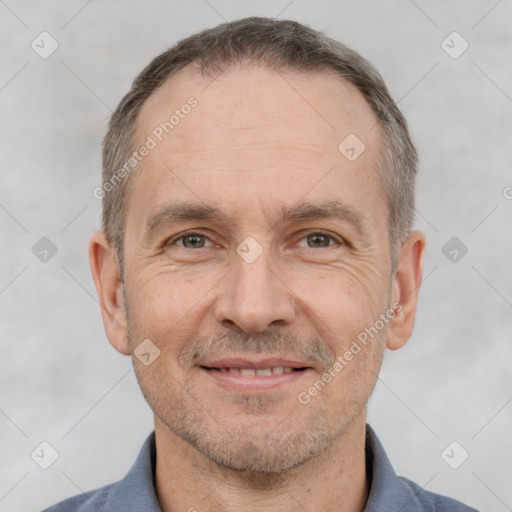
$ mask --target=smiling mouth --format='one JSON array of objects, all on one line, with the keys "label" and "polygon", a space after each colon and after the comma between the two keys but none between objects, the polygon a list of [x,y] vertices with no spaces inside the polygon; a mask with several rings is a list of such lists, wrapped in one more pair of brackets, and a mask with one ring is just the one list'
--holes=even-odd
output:
[{"label": "smiling mouth", "polygon": [[250,368],[228,367],[224,367],[216,368],[214,367],[200,366],[204,369],[213,372],[217,372],[221,374],[227,374],[246,377],[270,377],[275,375],[279,375],[297,372],[301,372],[310,368],[308,367],[302,367],[298,368],[285,366],[280,366],[264,368]]},{"label": "smiling mouth", "polygon": [[231,392],[244,393],[262,393],[274,391],[280,389],[284,386],[293,385],[305,378],[313,371],[312,367],[300,366],[295,362],[296,366],[286,366],[282,363],[273,363],[254,364],[238,361],[232,363],[215,366],[207,366],[203,365],[199,366],[202,373],[213,382],[219,385],[223,388]]},{"label": "smiling mouth", "polygon": [[199,368],[204,375],[213,382],[230,391],[246,393],[251,392],[265,392],[278,389],[283,386],[292,385],[306,378],[315,370],[305,361],[299,361],[293,358],[289,358],[278,355],[267,357],[252,357],[238,356],[213,357],[200,362]]}]

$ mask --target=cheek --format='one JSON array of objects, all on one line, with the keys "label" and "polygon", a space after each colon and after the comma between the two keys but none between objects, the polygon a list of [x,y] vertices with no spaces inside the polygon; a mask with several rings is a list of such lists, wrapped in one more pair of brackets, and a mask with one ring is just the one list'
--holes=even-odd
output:
[{"label": "cheek", "polygon": [[336,355],[335,363],[328,371],[321,375],[313,385],[317,389],[307,391],[312,396],[316,393],[324,398],[339,413],[359,409],[365,404],[373,389],[380,369],[384,352],[387,329],[387,325],[379,319],[381,314],[386,312],[388,302],[383,299],[383,293],[376,291],[371,301],[365,291],[358,288],[341,288],[330,293],[316,293],[316,299],[310,302],[308,306],[314,314],[310,316],[315,323],[315,327],[325,343]]},{"label": "cheek", "polygon": [[161,343],[164,337],[173,338],[173,330],[180,325],[180,319],[186,315],[187,307],[186,300],[180,299],[183,295],[182,289],[175,286],[167,286],[160,279],[153,279],[149,280],[140,278],[130,281],[130,286],[127,290],[128,322],[132,349],[145,339],[149,339],[158,346],[161,351],[167,348]]},{"label": "cheek", "polygon": [[[191,340],[197,340],[204,330],[203,326],[208,312],[212,306],[212,295],[215,291],[215,286],[223,275],[216,272],[188,272],[172,270],[160,264],[158,267],[149,265],[139,273],[132,275],[128,292],[130,343],[133,350],[142,340],[149,339],[158,347],[163,360],[166,360],[166,366],[181,375],[178,360],[179,355]],[[211,334],[210,328],[207,334]]]},{"label": "cheek", "polygon": [[379,315],[387,309],[388,291],[381,280],[376,275],[373,283],[367,278],[362,279],[341,270],[321,279],[304,277],[295,279],[293,289],[296,298],[302,305],[302,310],[314,324],[321,336],[337,352],[341,351],[366,328],[372,326]]},{"label": "cheek", "polygon": [[314,389],[305,390],[311,397],[321,393],[324,397],[340,414],[344,411],[360,409],[366,402],[374,387],[384,352],[387,324],[375,330],[376,321],[387,308],[387,296],[381,281],[376,281],[373,291],[358,280],[332,278],[324,281],[323,285],[313,280],[308,283],[304,281],[299,293],[304,299],[304,311],[310,311],[309,317],[322,339],[336,355],[336,360],[332,368],[321,376],[313,385]]},{"label": "cheek", "polygon": [[380,340],[376,339],[365,346],[360,345],[356,351],[348,348],[338,356],[335,363],[329,372],[328,376],[324,374],[320,379],[329,381],[321,391],[327,403],[332,404],[332,408],[342,414],[350,410],[356,412],[365,406],[374,388],[382,362],[383,350]]},{"label": "cheek", "polygon": [[130,298],[137,316],[142,319],[147,326],[156,327],[161,326],[167,329],[192,312],[201,304],[201,300],[206,298],[215,283],[216,279],[208,273],[204,273],[195,275],[174,270],[161,265],[157,268],[149,266],[132,279],[130,289]]}]

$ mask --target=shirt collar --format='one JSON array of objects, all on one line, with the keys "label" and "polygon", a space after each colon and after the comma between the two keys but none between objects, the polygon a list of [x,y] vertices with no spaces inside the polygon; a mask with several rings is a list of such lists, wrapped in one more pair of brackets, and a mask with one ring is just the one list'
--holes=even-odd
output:
[{"label": "shirt collar", "polygon": [[115,485],[107,501],[104,505],[104,510],[144,510],[144,512],[161,512],[157,497],[155,485],[156,454],[155,437],[154,430],[148,437],[141,448],[137,458],[129,471],[123,479]]},{"label": "shirt collar", "polygon": [[[155,488],[156,449],[155,444],[155,435],[154,430],[145,441],[136,460],[124,479],[117,483],[114,487],[105,506],[114,510],[135,510],[134,505],[140,505],[147,512],[161,512],[159,505]],[[366,456],[367,470],[370,492],[364,512],[385,512],[399,505],[405,506],[411,497],[406,493],[373,429],[367,424],[366,429]]]},{"label": "shirt collar", "polygon": [[403,507],[410,501],[410,495],[406,494],[400,479],[397,476],[376,434],[370,426],[366,424],[366,444],[367,474],[370,488],[370,492],[364,512],[385,512],[396,509],[397,505]]}]

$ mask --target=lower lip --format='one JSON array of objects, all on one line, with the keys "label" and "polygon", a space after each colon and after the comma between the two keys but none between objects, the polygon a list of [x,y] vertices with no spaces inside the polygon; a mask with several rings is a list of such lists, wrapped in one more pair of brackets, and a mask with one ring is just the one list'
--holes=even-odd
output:
[{"label": "lower lip", "polygon": [[278,375],[264,376],[246,376],[231,374],[227,372],[221,372],[217,370],[208,370],[204,368],[199,369],[221,385],[232,390],[245,391],[250,391],[267,390],[279,387],[290,383],[297,382],[312,371],[312,369],[307,369]]}]

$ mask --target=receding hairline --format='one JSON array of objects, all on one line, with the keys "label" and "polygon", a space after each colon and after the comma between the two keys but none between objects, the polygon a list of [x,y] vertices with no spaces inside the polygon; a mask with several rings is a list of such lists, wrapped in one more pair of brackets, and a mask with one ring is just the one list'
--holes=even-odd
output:
[{"label": "receding hairline", "polygon": [[[153,59],[136,77],[129,92],[125,95],[112,116],[103,146],[103,176],[106,181],[134,147],[133,133],[139,111],[149,98],[177,73],[189,65],[200,65],[203,76],[212,76],[239,63],[251,61],[264,64],[268,68],[294,72],[331,73],[338,78],[344,78],[357,88],[378,118],[378,122],[383,132],[378,178],[385,191],[389,207],[389,234],[395,246],[405,240],[414,220],[414,193],[418,159],[416,150],[409,134],[407,123],[392,97],[383,78],[375,66],[355,50],[343,43],[296,21],[254,17],[250,17],[224,23],[195,33],[183,39]],[[102,220],[105,232],[120,257],[122,271],[125,205],[132,179],[137,176],[135,170],[121,184],[117,193],[104,195]]]},{"label": "receding hairline", "polygon": [[[326,64],[320,64],[314,68],[298,69],[292,66],[277,66],[273,64],[248,59],[242,62],[225,63],[222,72],[212,76],[212,70],[203,68],[199,59],[187,64],[174,72],[155,88],[139,107],[136,117],[133,122],[132,146],[141,142],[140,137],[146,135],[140,133],[140,118],[150,107],[150,103],[172,86],[171,84],[184,75],[188,74],[190,79],[199,78],[204,86],[201,93],[216,80],[222,81],[226,73],[249,70],[261,70],[276,74],[286,80],[287,77],[312,78],[319,80],[325,79],[325,84],[329,81],[335,82],[337,86],[347,89],[353,93],[357,94],[363,102],[369,114],[373,117],[374,126],[382,133],[382,126],[379,116],[361,89],[348,78],[340,74]],[[290,88],[290,94],[301,98],[300,91],[293,88],[293,84],[289,84]],[[187,98],[181,98],[184,102]],[[307,101],[303,96],[302,100]]]},{"label": "receding hairline", "polygon": [[[313,69],[299,69],[288,66],[278,67],[259,61],[247,60],[243,62],[226,63],[221,73],[233,71],[243,71],[247,69],[261,69],[278,75],[285,74],[293,76],[308,78],[324,78],[350,90],[362,100],[368,114],[372,116],[374,123],[372,131],[378,133],[378,152],[380,156],[383,152],[385,143],[384,136],[384,130],[374,109],[364,94],[355,84],[326,65]],[[141,133],[141,115],[148,115],[147,109],[151,107],[151,101],[160,94],[165,94],[164,90],[172,87],[172,82],[181,77],[188,74],[190,78],[199,78],[207,88],[212,81],[222,77],[218,76],[212,78],[210,70],[202,68],[200,59],[189,63],[177,70],[157,87],[142,103],[133,122],[132,131],[130,137],[130,145],[133,150],[144,141],[148,133]],[[125,184],[126,195],[123,207],[123,213],[125,221],[129,203],[139,175],[144,171],[144,160],[128,178]],[[381,165],[381,157],[372,168],[377,174],[382,172]],[[290,96],[299,94],[290,87]]]}]

